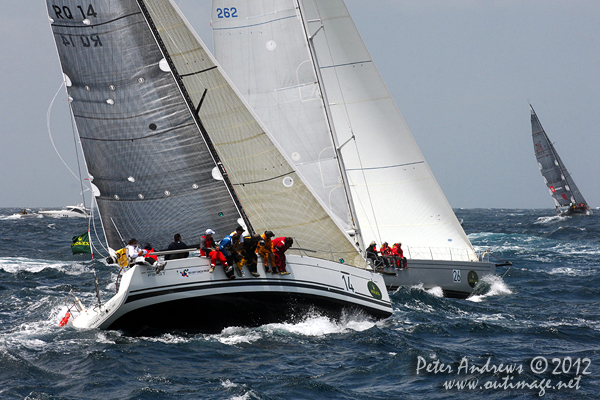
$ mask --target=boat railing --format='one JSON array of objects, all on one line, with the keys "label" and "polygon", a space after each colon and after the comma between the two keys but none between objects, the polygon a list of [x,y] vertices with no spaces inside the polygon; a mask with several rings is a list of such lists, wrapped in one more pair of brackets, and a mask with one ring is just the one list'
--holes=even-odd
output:
[{"label": "boat railing", "polygon": [[422,247],[408,246],[405,250],[405,254],[408,259],[442,260],[455,261],[474,261],[473,251],[466,249],[461,249],[446,247]]}]

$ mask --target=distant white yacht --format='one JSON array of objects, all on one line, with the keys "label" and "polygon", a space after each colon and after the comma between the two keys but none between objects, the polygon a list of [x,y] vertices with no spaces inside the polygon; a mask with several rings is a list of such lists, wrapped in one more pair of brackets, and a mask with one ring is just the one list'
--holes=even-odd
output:
[{"label": "distant white yacht", "polygon": [[54,218],[73,217],[88,218],[89,214],[89,210],[82,204],[75,206],[67,206],[61,210],[57,210],[39,211],[39,213],[45,216],[56,217]]}]

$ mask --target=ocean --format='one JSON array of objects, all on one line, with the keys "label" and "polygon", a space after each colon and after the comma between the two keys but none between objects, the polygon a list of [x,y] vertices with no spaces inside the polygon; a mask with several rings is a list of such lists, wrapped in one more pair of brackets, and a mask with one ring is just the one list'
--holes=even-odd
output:
[{"label": "ocean", "polygon": [[465,300],[442,298],[440,288],[404,287],[391,294],[394,312],[390,318],[377,322],[360,315],[347,315],[339,322],[315,313],[307,314],[301,322],[272,324],[254,328],[230,327],[215,335],[173,332],[151,337],[130,337],[118,331],[79,330],[57,326],[71,303],[69,291],[73,290],[86,305],[95,302],[94,268],[97,272],[101,297],[106,301],[114,292],[118,268],[90,259],[90,255],[71,255],[71,238],[88,230],[86,219],[14,217],[18,209],[0,209],[0,399],[54,400],[79,399],[407,399],[528,399],[541,397],[552,399],[600,398],[599,362],[600,340],[600,211],[590,216],[558,217],[552,210],[478,209],[455,209],[471,241],[478,250],[490,249],[498,260],[510,260],[514,265],[497,268],[497,275],[481,279],[476,294]]}]

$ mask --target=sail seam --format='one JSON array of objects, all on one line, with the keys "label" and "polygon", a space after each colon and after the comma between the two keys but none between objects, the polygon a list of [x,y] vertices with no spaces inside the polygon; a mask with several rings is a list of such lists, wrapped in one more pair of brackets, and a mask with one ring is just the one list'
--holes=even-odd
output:
[{"label": "sail seam", "polygon": [[96,138],[81,136],[79,137],[82,139],[93,141],[116,142],[124,142],[144,139],[154,137],[160,135],[166,134],[184,127],[189,126],[193,126],[193,123],[177,126],[162,132],[158,132],[150,135],[132,138],[120,139],[114,139]]},{"label": "sail seam", "polygon": [[359,61],[350,63],[340,64],[336,64],[328,66],[321,66],[320,69],[336,68],[337,67],[349,66],[358,64],[371,63],[372,63],[372,60],[367,60],[365,61]]},{"label": "sail seam", "polygon": [[233,27],[221,28],[213,28],[213,30],[225,30],[240,29],[263,25],[278,21],[296,17],[296,15],[291,15],[293,16],[284,17],[264,22],[250,25],[237,26]]},{"label": "sail seam", "polygon": [[347,169],[347,171],[353,171],[374,170],[383,169],[394,168],[399,167],[412,165],[423,164],[424,162],[425,161],[421,161],[417,162],[402,164],[386,166],[374,167],[365,168],[361,168]]},{"label": "sail seam", "polygon": [[142,15],[142,12],[137,12],[129,14],[114,19],[97,24],[83,25],[82,26],[76,25],[67,25],[57,24],[53,24],[51,25],[57,27],[74,28],[87,28],[100,26],[112,23],[116,21],[130,17],[138,14]]},{"label": "sail seam", "polygon": [[282,177],[287,176],[294,173],[296,171],[291,171],[274,177],[261,180],[249,182],[235,183],[232,185],[237,186],[241,186],[260,183],[266,182],[277,179]]},{"label": "sail seam", "polygon": [[[215,66],[202,70],[190,73],[185,74],[181,74],[180,77],[184,78],[185,77],[191,76],[202,73],[218,68],[216,65]],[[196,51],[195,49],[194,51]]]}]

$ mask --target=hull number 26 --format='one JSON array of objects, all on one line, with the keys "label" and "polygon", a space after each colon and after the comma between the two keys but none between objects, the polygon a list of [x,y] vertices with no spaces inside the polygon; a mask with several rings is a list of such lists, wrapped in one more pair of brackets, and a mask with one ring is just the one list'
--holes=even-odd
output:
[{"label": "hull number 26", "polygon": [[458,283],[462,282],[461,281],[461,271],[459,270],[453,270],[453,282]]}]

